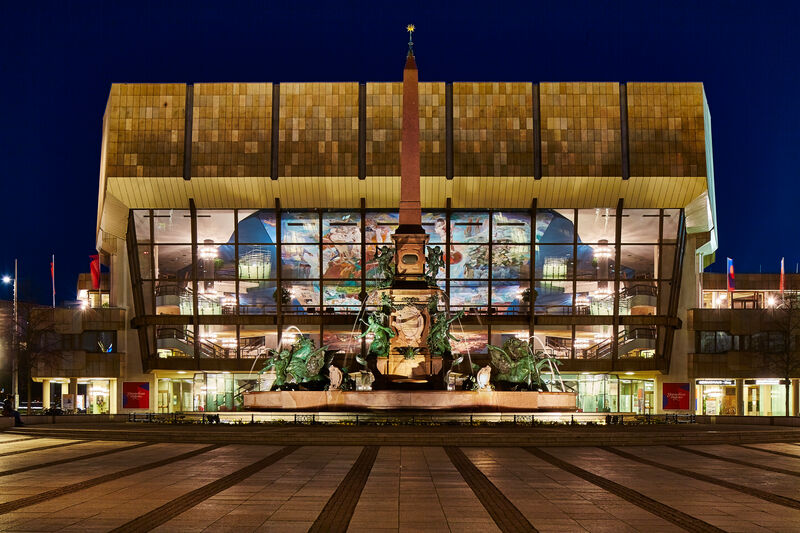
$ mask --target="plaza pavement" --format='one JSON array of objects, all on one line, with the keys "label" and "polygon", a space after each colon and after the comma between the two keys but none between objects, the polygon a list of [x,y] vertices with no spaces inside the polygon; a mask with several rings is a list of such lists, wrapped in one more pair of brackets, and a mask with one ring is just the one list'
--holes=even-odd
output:
[{"label": "plaza pavement", "polygon": [[86,426],[39,426],[0,433],[0,531],[161,531],[165,532],[332,531],[371,532],[409,531],[587,531],[591,532],[664,531],[800,532],[800,431],[791,429],[702,426],[627,428],[296,427],[160,426],[149,424],[110,424]]}]

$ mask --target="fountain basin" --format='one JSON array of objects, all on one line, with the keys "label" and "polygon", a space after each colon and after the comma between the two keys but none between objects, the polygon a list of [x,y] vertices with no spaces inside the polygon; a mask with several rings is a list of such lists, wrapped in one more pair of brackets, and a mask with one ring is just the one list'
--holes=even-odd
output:
[{"label": "fountain basin", "polygon": [[267,410],[272,411],[289,410],[293,411],[360,410],[449,410],[474,411],[576,411],[577,394],[572,392],[460,391],[404,391],[390,390],[368,391],[340,391],[283,391],[249,392],[244,393],[244,408],[250,410]]}]

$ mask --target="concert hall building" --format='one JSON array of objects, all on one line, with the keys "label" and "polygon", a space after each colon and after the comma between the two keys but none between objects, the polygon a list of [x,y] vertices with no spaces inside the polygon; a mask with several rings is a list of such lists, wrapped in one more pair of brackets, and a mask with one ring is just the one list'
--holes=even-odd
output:
[{"label": "concert hall building", "polygon": [[[108,271],[109,308],[126,313],[116,332],[116,362],[101,379],[113,381],[112,411],[125,412],[122,390],[147,385],[149,411],[234,410],[267,351],[304,334],[340,353],[337,363],[354,366],[353,354],[367,350],[368,341],[359,339],[358,312],[379,276],[375,250],[388,241],[398,222],[403,95],[401,82],[283,83],[116,83],[111,86],[103,120],[97,223],[97,248]],[[588,412],[662,412],[663,383],[689,383],[694,334],[686,329],[687,309],[699,306],[702,269],[713,260],[717,242],[710,114],[702,83],[522,82],[419,82],[420,172],[424,229],[446,255],[438,285],[449,295],[451,310],[466,313],[455,333],[465,366],[487,362],[487,344],[501,345],[508,337],[531,338],[535,346],[559,357],[564,381],[579,393],[578,408]]]}]

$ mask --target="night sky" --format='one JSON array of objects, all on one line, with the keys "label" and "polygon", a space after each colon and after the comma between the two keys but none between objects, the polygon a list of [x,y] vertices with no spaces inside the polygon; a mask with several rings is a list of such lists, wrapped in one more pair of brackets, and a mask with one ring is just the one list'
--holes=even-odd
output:
[{"label": "night sky", "polygon": [[[264,2],[8,2],[0,5],[0,93],[2,105],[0,184],[2,188],[0,274],[13,272],[13,258],[20,258],[20,298],[50,303],[50,254],[56,253],[57,302],[75,299],[76,275],[87,270],[94,250],[102,118],[111,82],[320,81],[400,81],[406,45],[405,25],[414,22],[417,59],[422,81],[703,81],[711,110],[720,245],[712,271],[724,271],[725,256],[734,257],[737,272],[777,272],[782,255],[790,272],[800,260],[796,202],[800,199],[800,76],[798,46],[800,3],[734,2],[523,2],[363,3]],[[11,291],[0,286],[0,298],[11,299]]]}]

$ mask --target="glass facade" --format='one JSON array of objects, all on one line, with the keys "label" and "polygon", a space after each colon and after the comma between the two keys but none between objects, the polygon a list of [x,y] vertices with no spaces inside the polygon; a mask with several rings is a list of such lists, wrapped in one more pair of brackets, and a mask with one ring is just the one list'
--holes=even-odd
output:
[{"label": "glass facade", "polygon": [[[312,328],[323,341],[347,352],[351,345],[345,325],[353,323],[380,276],[375,254],[380,246],[392,245],[391,236],[398,224],[398,212],[375,210],[217,210],[133,210],[134,271],[139,273],[144,316],[175,315],[187,317],[186,326],[150,327],[158,357],[198,357],[255,357],[278,342],[277,330],[266,331],[267,324],[276,324],[274,316],[327,316],[324,326]],[[451,311],[465,310],[468,315],[502,316],[530,337],[530,315],[564,317],[562,326],[537,327],[536,338],[560,358],[611,358],[616,345],[616,357],[654,357],[659,333],[655,326],[613,326],[615,315],[667,315],[682,210],[672,209],[534,209],[528,210],[435,210],[423,212],[423,224],[432,245],[443,247],[446,261],[439,274],[439,286],[448,293]],[[457,348],[482,354],[495,325],[463,327]],[[264,315],[265,326],[233,326],[231,320],[214,316]],[[575,326],[568,323],[572,315],[596,316],[597,326]],[[196,333],[188,317],[207,317]]]},{"label": "glass facade", "polygon": [[565,384],[578,393],[578,408],[581,412],[594,413],[598,412],[647,414],[653,412],[654,406],[654,380],[646,379],[622,377],[614,374],[584,374],[562,375]]}]

